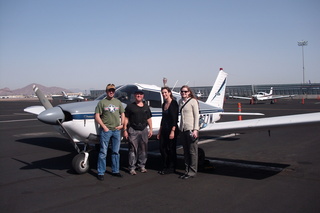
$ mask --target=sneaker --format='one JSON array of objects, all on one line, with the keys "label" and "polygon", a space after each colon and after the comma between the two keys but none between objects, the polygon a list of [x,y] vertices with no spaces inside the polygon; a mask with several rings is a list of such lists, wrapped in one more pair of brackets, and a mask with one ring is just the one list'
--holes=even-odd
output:
[{"label": "sneaker", "polygon": [[195,176],[185,175],[182,177],[181,178],[181,179],[185,179],[194,178],[196,176],[194,175]]},{"label": "sneaker", "polygon": [[117,177],[123,178],[122,177],[124,176],[122,174],[118,173],[112,173],[112,176]]},{"label": "sneaker", "polygon": [[183,174],[179,176],[180,179],[184,179],[185,176],[189,176],[187,174]]},{"label": "sneaker", "polygon": [[99,175],[97,176],[98,180],[103,181],[104,179],[104,175]]},{"label": "sneaker", "polygon": [[158,174],[163,175],[165,175],[165,171],[163,170],[159,171],[158,170]]},{"label": "sneaker", "polygon": [[130,174],[132,175],[136,175],[137,174],[135,170],[130,170]]},{"label": "sneaker", "polygon": [[144,168],[140,168],[140,172],[143,173],[147,173],[147,170],[143,167]]}]

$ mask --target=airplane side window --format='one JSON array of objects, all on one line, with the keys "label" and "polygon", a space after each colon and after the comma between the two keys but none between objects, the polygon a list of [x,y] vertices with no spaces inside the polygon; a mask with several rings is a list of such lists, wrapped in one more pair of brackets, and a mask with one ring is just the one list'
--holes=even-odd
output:
[{"label": "airplane side window", "polygon": [[122,102],[126,104],[128,104],[134,102],[134,95],[133,95],[136,90],[137,90],[137,86],[133,85],[127,85],[122,87],[117,90],[116,89],[115,97],[119,99]]},{"label": "airplane side window", "polygon": [[144,91],[144,98],[146,102],[148,102],[150,107],[159,108],[161,108],[161,96],[159,92],[149,91]]},{"label": "airplane side window", "polygon": [[123,92],[118,92],[117,96],[116,97],[122,102],[127,104],[129,100],[127,93]]}]

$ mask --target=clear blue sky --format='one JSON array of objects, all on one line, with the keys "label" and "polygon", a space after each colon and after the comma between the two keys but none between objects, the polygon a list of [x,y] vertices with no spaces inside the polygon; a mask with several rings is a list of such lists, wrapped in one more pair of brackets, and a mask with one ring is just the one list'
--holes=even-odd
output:
[{"label": "clear blue sky", "polygon": [[221,66],[229,74],[228,85],[257,84],[302,83],[302,48],[297,45],[297,41],[308,40],[308,46],[304,47],[305,65],[305,79],[320,84],[320,0],[89,0],[0,0],[0,88],[19,89],[31,83],[37,83],[47,86],[58,86],[66,88],[93,89],[104,89],[107,83],[123,84],[130,83],[144,83],[162,85],[162,78],[166,77],[171,87],[178,80],[177,87],[188,82],[190,86],[211,86]]}]

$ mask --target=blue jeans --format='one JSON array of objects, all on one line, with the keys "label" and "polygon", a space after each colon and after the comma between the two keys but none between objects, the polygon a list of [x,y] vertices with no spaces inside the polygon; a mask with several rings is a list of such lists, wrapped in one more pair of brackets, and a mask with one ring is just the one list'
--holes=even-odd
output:
[{"label": "blue jeans", "polygon": [[120,131],[118,130],[110,130],[107,132],[101,130],[100,143],[100,151],[99,153],[97,167],[98,175],[104,175],[104,174],[106,170],[106,160],[109,142],[112,137],[112,157],[111,155],[112,162],[111,166],[112,170],[112,173],[119,173],[120,156],[119,152],[120,146]]}]

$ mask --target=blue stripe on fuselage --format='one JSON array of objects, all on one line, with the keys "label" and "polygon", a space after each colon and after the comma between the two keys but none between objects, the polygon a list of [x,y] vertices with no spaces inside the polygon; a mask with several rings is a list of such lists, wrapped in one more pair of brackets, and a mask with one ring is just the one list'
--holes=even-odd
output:
[{"label": "blue stripe on fuselage", "polygon": [[73,116],[72,114],[73,119],[81,120],[86,119],[94,119],[95,115],[94,117],[94,114],[74,114]]},{"label": "blue stripe on fuselage", "polygon": [[[88,114],[73,114],[72,117],[73,119],[78,120],[90,119],[94,119],[95,118],[95,114],[91,114],[87,113]],[[152,112],[152,117],[157,117],[162,116],[162,112]]]},{"label": "blue stripe on fuselage", "polygon": [[[87,113],[85,114],[74,114],[72,115],[73,119],[77,120],[94,119],[94,114]],[[223,112],[223,109],[216,110],[218,109],[213,110],[207,109],[209,110],[200,110],[200,114],[207,114],[212,113]],[[162,116],[162,112],[152,112],[152,117],[158,117]]]}]

